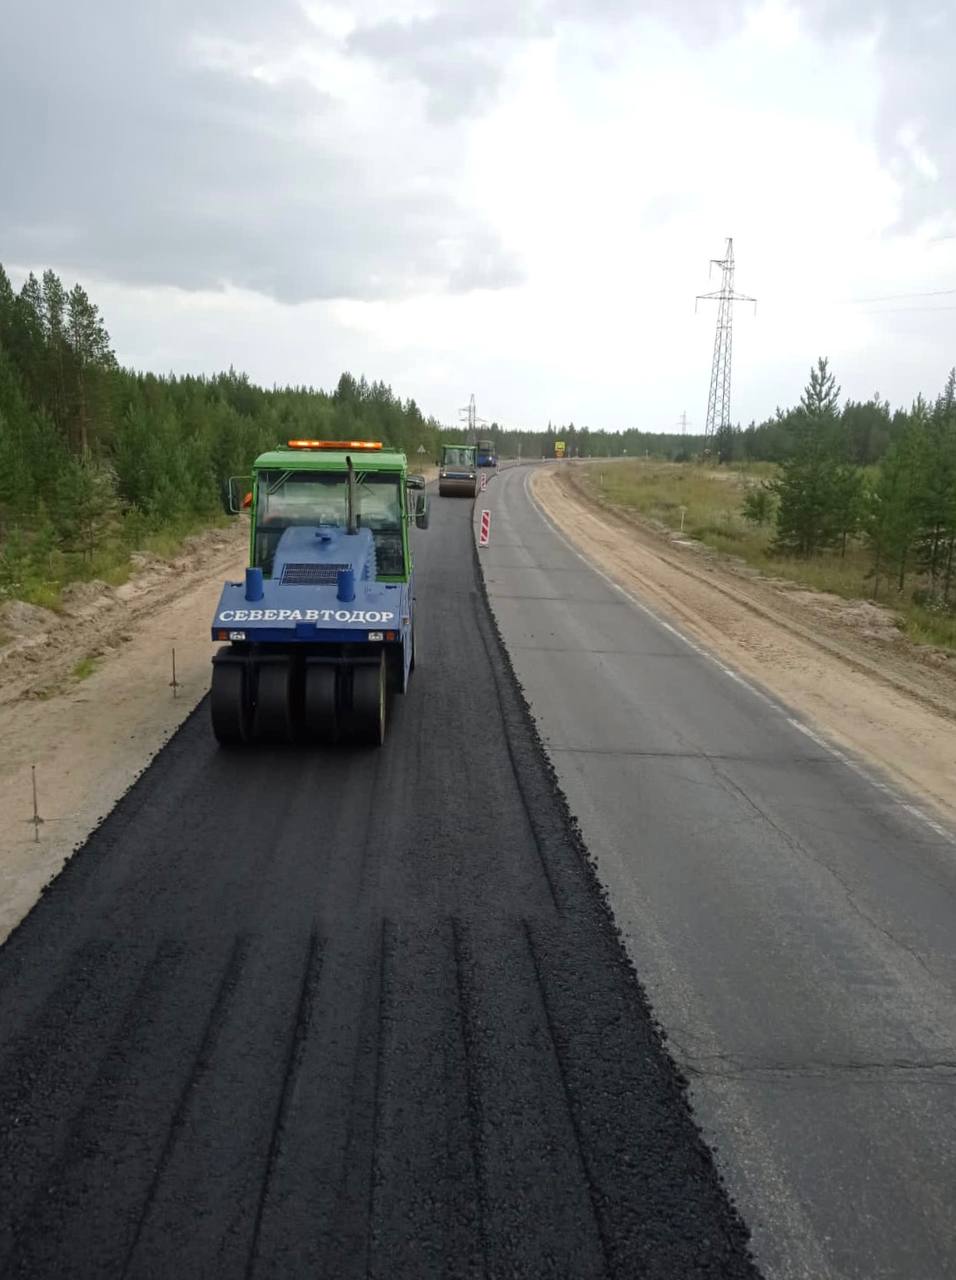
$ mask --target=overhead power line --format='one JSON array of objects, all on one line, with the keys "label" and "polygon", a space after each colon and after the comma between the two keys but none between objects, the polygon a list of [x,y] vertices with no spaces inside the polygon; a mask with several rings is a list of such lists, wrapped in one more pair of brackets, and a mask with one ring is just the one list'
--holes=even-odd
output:
[{"label": "overhead power line", "polygon": [[888,301],[905,300],[911,298],[946,296],[956,295],[956,288],[917,292],[903,293],[880,296],[838,300],[843,304],[852,305],[883,302]]},{"label": "overhead power line", "polygon": [[925,313],[946,312],[956,310],[956,305],[945,305],[941,306],[922,306],[890,307],[868,313],[875,316],[887,314],[892,314],[904,312],[916,312]]}]

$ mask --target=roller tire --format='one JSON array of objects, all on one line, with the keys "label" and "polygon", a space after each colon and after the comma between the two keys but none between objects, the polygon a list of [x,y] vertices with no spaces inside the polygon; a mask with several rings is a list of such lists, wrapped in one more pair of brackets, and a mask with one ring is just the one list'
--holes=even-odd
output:
[{"label": "roller tire", "polygon": [[295,736],[295,719],[293,703],[293,675],[291,662],[268,662],[260,665],[258,670],[257,691],[254,721],[255,738],[261,742],[278,744],[291,742]]},{"label": "roller tire", "polygon": [[384,654],[377,664],[357,664],[352,670],[352,703],[350,719],[351,737],[353,741],[369,745],[380,746],[384,743],[386,719],[387,690]]},{"label": "roller tire", "polygon": [[304,700],[304,718],[306,734],[310,740],[322,743],[334,743],[338,736],[337,691],[337,670],[332,664],[308,664],[305,673]]},{"label": "roller tire", "polygon": [[213,667],[210,701],[211,720],[214,735],[220,745],[229,747],[242,745],[248,742],[250,737],[250,718],[246,682],[246,669],[241,663],[216,663]]}]

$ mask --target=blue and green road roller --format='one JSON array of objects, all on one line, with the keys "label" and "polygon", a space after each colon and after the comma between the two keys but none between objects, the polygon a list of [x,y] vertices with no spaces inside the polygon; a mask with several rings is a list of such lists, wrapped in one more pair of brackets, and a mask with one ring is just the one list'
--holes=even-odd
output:
[{"label": "blue and green road roller", "polygon": [[[210,703],[213,731],[220,744],[234,746],[256,742],[384,742],[389,694],[405,692],[415,661],[413,567],[409,544],[409,524],[427,529],[428,513],[424,476],[408,474],[406,456],[377,442],[294,440],[255,459],[251,486],[240,503],[251,510],[250,564],[242,581],[225,583],[212,626],[212,639],[223,644],[214,655]],[[233,482],[232,510],[240,505]]]}]

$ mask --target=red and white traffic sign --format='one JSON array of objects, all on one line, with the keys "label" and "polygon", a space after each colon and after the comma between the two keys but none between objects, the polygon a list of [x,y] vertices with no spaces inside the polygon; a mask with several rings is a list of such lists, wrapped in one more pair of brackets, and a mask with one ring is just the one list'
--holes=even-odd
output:
[{"label": "red and white traffic sign", "polygon": [[487,488],[487,474],[482,473],[480,477],[480,490],[485,491]]},{"label": "red and white traffic sign", "polygon": [[480,518],[479,547],[484,547],[489,545],[490,531],[490,511],[486,509],[482,509],[480,513]]}]

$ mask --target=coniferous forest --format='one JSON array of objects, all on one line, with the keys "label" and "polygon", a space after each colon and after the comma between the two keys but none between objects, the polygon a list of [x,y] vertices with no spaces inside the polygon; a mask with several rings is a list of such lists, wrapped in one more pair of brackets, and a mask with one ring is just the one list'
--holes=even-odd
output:
[{"label": "coniferous forest", "polygon": [[[956,594],[956,370],[951,371],[943,390],[931,404],[919,396],[908,413],[889,414],[888,408],[874,401],[865,431],[856,434],[860,406],[839,404],[840,390],[826,360],[821,358],[812,370],[798,409],[790,414],[790,442],[776,478],[765,485],[764,492],[775,501],[775,551],[808,559],[826,552],[844,556],[851,539],[868,547],[871,559],[872,595],[879,597],[881,582],[903,593],[909,579],[914,581],[914,599],[947,612]],[[879,453],[871,447],[874,431],[881,442]]]},{"label": "coniferous forest", "polygon": [[[464,438],[463,429],[449,431],[385,385],[343,373],[332,393],[304,386],[263,389],[235,370],[211,376],[162,376],[120,368],[99,310],[79,284],[68,291],[53,271],[29,276],[17,294],[0,265],[0,598],[14,596],[55,604],[59,589],[71,579],[120,571],[133,551],[158,540],[161,545],[224,517],[229,476],[246,474],[255,454],[288,438],[375,438],[433,461],[443,438]],[[707,463],[776,463],[777,475],[750,488],[744,512],[748,519],[775,526],[774,548],[783,556],[810,558],[866,545],[872,560],[873,595],[892,584],[900,593],[909,586],[948,612],[956,596],[956,372],[932,403],[918,396],[909,410],[894,410],[876,394],[867,402],[844,401],[826,360],[819,360],[798,405],[758,424],[718,431]],[[702,457],[702,439],[669,432],[612,432],[568,425],[523,432],[492,424],[481,429],[502,456],[553,457],[555,440],[564,440],[568,457],[649,456],[689,462]]]},{"label": "coniferous forest", "polygon": [[0,265],[0,598],[14,596],[54,604],[60,587],[72,579],[120,571],[132,551],[152,542],[162,545],[223,517],[229,476],[247,474],[254,455],[289,438],[375,438],[405,449],[415,461],[422,445],[430,461],[438,454],[439,425],[422,414],[413,400],[399,400],[388,386],[343,374],[333,394],[305,387],[262,389],[234,370],[209,377],[144,374],[119,367],[100,311],[79,284],[68,291],[53,271],[29,276],[18,294]]}]

